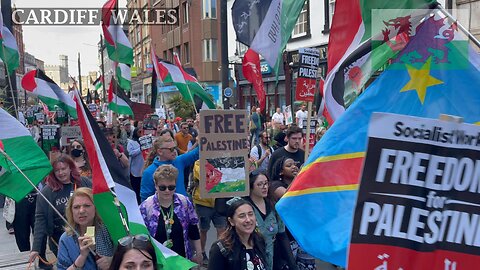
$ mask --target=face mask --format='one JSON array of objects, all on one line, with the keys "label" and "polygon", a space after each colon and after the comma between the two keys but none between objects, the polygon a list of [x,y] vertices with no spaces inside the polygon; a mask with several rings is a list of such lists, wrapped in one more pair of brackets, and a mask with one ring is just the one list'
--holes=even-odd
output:
[{"label": "face mask", "polygon": [[71,155],[74,157],[80,157],[82,155],[83,151],[83,150],[78,149],[74,149],[71,151]]}]

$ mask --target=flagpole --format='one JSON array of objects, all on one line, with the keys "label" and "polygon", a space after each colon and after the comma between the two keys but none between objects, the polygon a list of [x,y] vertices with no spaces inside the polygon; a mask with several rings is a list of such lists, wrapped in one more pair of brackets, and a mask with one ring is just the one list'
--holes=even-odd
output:
[{"label": "flagpole", "polygon": [[[38,188],[32,181],[16,164],[12,159],[4,150],[0,148],[0,153],[5,156],[6,159],[11,162],[14,166],[36,191],[46,202],[54,211],[65,223],[75,234],[78,238],[80,235],[77,231],[53,205]],[[90,252],[95,256],[97,255],[95,251],[90,247],[89,248]]]},{"label": "flagpole", "polygon": [[[198,114],[198,111],[196,107],[195,100],[194,100],[189,87],[188,83],[186,82],[187,89],[190,97],[192,101],[196,114]],[[178,60],[178,63],[180,66],[179,68],[183,69],[183,67],[181,65],[179,57],[178,59],[178,54],[174,52],[174,58],[175,56]],[[175,61],[176,62],[177,64],[177,61]]]},{"label": "flagpole", "polygon": [[446,10],[439,4],[438,4],[436,8],[446,16],[452,21],[456,23],[460,30],[466,34],[471,41],[480,48],[480,41],[472,34],[457,20]]}]

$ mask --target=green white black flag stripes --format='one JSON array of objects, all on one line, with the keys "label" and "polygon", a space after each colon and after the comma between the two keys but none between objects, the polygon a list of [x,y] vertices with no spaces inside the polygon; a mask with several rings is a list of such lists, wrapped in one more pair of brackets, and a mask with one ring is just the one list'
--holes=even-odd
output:
[{"label": "green white black flag stripes", "polygon": [[[0,147],[35,185],[42,181],[47,174],[52,170],[49,160],[44,153],[36,143],[28,130],[20,122],[5,111],[0,108]],[[4,155],[0,152],[0,193],[13,199],[17,202],[21,200],[34,188]]]},{"label": "green white black flag stripes", "polygon": [[19,65],[19,55],[18,48],[15,37],[12,34],[8,28],[3,25],[3,18],[0,9],[0,40],[1,44],[0,49],[0,57],[5,64],[10,75]]},{"label": "green white black flag stripes", "polygon": [[107,50],[109,58],[113,61],[121,63],[129,64],[133,64],[133,49],[131,44],[127,37],[123,31],[122,25],[115,24],[112,13],[116,8],[117,4],[117,0],[108,0],[104,5],[102,9],[102,26],[105,39],[105,43]]},{"label": "green white black flag stripes", "polygon": [[121,88],[127,90],[125,91],[129,92],[131,88],[131,70],[130,66],[127,65],[122,63],[119,63],[116,69],[116,74],[118,83]]},{"label": "green white black flag stripes", "polygon": [[[123,170],[110,145],[97,123],[86,107],[82,102],[76,91],[76,100],[79,119],[79,123],[87,152],[89,156],[92,169],[92,185],[95,205],[112,238],[115,242],[119,239],[127,235],[116,206],[114,204],[116,197],[121,204],[122,210],[131,234],[149,234],[142,217],[136,199],[135,192],[132,190],[128,176],[123,173]],[[195,265],[188,260],[182,257],[153,240],[154,248],[156,248],[157,260],[159,264],[158,269],[173,270],[185,270],[190,268]]]},{"label": "green white black flag stripes", "polygon": [[133,112],[131,106],[131,102],[124,92],[121,87],[119,87],[115,80],[112,78],[109,88],[108,97],[109,102],[108,107],[111,110],[119,114],[124,114],[133,116]]}]

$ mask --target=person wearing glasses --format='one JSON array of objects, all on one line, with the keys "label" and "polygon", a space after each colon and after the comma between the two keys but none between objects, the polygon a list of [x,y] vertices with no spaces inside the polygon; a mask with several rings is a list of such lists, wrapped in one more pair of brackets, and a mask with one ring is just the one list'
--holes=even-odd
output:
[{"label": "person wearing glasses", "polygon": [[145,200],[140,206],[140,211],[151,236],[168,248],[174,251],[178,254],[198,264],[202,263],[202,256],[199,231],[198,226],[199,220],[192,204],[188,198],[181,194],[175,193],[177,180],[179,172],[173,165],[161,165],[156,170],[153,177],[155,182],[156,193]]},{"label": "person wearing glasses", "polygon": [[[95,208],[92,191],[90,188],[79,188],[74,191],[67,204],[66,211],[66,217],[68,222],[71,227],[66,226],[65,231],[60,238],[57,259],[57,270],[90,269],[99,269],[108,270],[113,254],[113,244],[110,236]],[[95,226],[95,231],[94,238],[86,235],[88,226]],[[75,235],[77,231],[79,236]],[[71,228],[75,228],[76,232]]]},{"label": "person wearing glasses", "polygon": [[268,165],[271,155],[274,151],[272,147],[270,146],[269,145],[270,135],[265,131],[264,131],[260,133],[259,138],[260,143],[253,146],[250,152],[250,158],[255,162],[255,166],[259,169],[263,170],[267,170]]},{"label": "person wearing glasses", "polygon": [[[91,187],[92,183],[89,179],[80,175],[80,171],[68,154],[61,154],[59,157],[51,162],[53,170],[45,179],[46,186],[40,191],[51,204],[64,216],[68,200],[76,189],[82,187]],[[33,243],[29,261],[32,262],[40,255],[39,267],[43,269],[51,269],[51,266],[46,265],[44,262],[46,258],[44,253],[47,240],[49,237],[49,246],[51,251],[56,255],[58,251],[57,244],[64,231],[64,221],[54,213],[54,210],[50,207],[42,196],[37,196]]]},{"label": "person wearing glasses", "polygon": [[209,259],[208,270],[243,270],[247,269],[262,270],[267,270],[267,256],[265,250],[265,241],[261,234],[256,231],[256,216],[252,204],[246,200],[237,197],[227,201],[227,216],[228,218],[227,229],[220,239],[212,244],[209,255]]},{"label": "person wearing glasses", "polygon": [[133,236],[127,236],[123,238],[119,239],[117,248],[113,256],[110,266],[109,270],[129,270],[133,269],[152,270],[157,270],[157,262],[156,257],[155,250],[149,239],[148,235],[142,234]]},{"label": "person wearing glasses", "polygon": [[177,156],[176,145],[175,141],[170,138],[160,137],[154,141],[154,145],[152,151],[155,151],[156,156],[150,166],[144,170],[141,182],[140,193],[141,201],[143,201],[150,196],[154,195],[156,190],[153,175],[157,168],[162,165],[167,164],[173,165],[174,167],[178,169],[178,175],[176,183],[176,192],[185,196],[187,196],[184,180],[184,172],[186,167],[193,166],[194,162],[199,159],[199,149],[198,147],[182,155]]},{"label": "person wearing glasses", "polygon": [[70,143],[69,151],[70,155],[79,169],[80,169],[81,175],[82,176],[89,177],[91,180],[92,174],[91,167],[88,158],[84,143],[83,141],[78,139],[73,139]]},{"label": "person wearing glasses", "polygon": [[269,181],[265,171],[258,169],[251,172],[249,175],[250,195],[245,199],[253,205],[256,219],[257,228],[264,238],[266,246],[266,269],[270,270],[293,269],[297,269],[297,267],[292,253],[290,247],[290,243],[285,231],[285,226],[275,210],[273,201],[270,197],[268,191]]}]

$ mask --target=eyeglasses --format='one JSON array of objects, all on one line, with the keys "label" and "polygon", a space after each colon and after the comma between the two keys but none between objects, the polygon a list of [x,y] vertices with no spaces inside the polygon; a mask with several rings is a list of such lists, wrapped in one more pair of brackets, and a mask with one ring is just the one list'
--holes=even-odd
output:
[{"label": "eyeglasses", "polygon": [[163,149],[170,150],[170,152],[171,152],[175,151],[176,147],[172,147],[168,148],[163,147],[159,149]]},{"label": "eyeglasses", "polygon": [[162,186],[158,186],[158,188],[160,191],[164,191],[168,188],[169,191],[174,191],[176,189],[176,185],[171,185],[167,186],[161,185]]},{"label": "eyeglasses", "polygon": [[118,240],[118,242],[120,245],[125,247],[128,246],[133,243],[134,240],[137,240],[143,242],[148,242],[149,240],[149,236],[145,234],[140,234],[136,235],[129,235],[122,238]]}]

